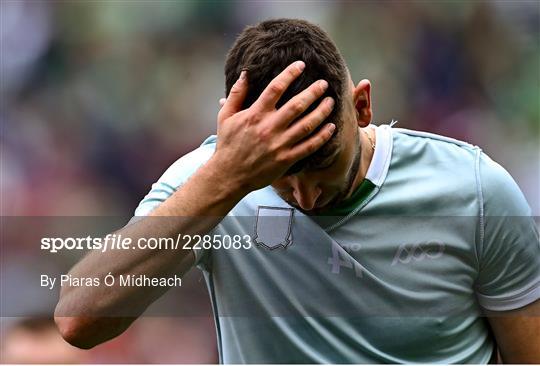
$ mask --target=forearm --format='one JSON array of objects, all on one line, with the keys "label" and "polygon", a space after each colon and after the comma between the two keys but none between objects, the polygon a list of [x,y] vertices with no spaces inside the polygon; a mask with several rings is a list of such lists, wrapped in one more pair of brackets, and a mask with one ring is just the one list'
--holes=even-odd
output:
[{"label": "forearm", "polygon": [[[138,287],[118,286],[119,275],[145,275],[149,277],[168,277],[178,273],[183,274],[194,265],[194,256],[190,250],[182,249],[184,243],[180,242],[177,249],[145,249],[127,250],[115,249],[104,252],[96,251],[91,252],[69,271],[70,276],[81,278],[99,278],[102,285],[94,287],[63,286],[55,313],[60,329],[66,339],[82,347],[89,347],[118,335],[139,315],[167,289],[160,287]],[[233,182],[217,168],[218,162],[211,159],[168,199],[155,209],[151,214],[123,228],[116,233],[135,242],[142,238],[165,238],[176,237],[180,233],[189,235],[204,234],[211,230],[234,206],[246,194],[238,188],[240,184]],[[103,285],[104,277],[110,274],[116,278],[115,284],[112,288]],[[102,319],[114,316],[114,321],[107,319],[105,324]]]},{"label": "forearm", "polygon": [[[119,234],[134,241],[142,237],[171,237],[179,233],[191,235],[208,233],[247,193],[267,186],[283,175],[294,164],[315,152],[331,138],[336,126],[328,122],[324,128],[316,129],[330,114],[334,105],[333,100],[328,96],[312,111],[298,121],[291,123],[325,93],[328,83],[321,80],[314,83],[278,109],[276,105],[289,86],[302,72],[305,66],[304,62],[298,61],[293,63],[273,79],[256,101],[247,109],[243,109],[243,102],[247,95],[247,79],[244,71],[232,88],[226,101],[218,115],[218,140],[213,158],[201,168],[172,196],[152,212],[151,217],[145,218],[120,230]],[[120,333],[153,301],[163,292],[158,289],[102,287],[92,288],[63,288],[55,314],[61,332],[68,341],[73,340],[78,336],[87,337],[80,342],[83,346],[91,346]],[[72,269],[70,274],[79,277],[104,277],[110,273],[116,276],[123,274],[158,276],[187,271],[194,263],[194,256],[191,251],[183,250],[181,242],[177,250],[146,250],[95,252],[91,253]],[[115,316],[114,321],[101,321],[108,314]],[[126,309],[132,310],[123,318],[117,318]],[[69,320],[69,316],[76,317],[76,321]]]}]

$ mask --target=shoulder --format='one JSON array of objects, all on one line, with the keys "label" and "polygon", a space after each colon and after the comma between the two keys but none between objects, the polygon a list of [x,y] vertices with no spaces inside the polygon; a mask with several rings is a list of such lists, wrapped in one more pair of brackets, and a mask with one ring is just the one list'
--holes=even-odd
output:
[{"label": "shoulder", "polygon": [[481,150],[477,146],[455,139],[431,133],[398,128],[393,128],[392,131],[393,148],[391,165],[394,169],[399,168],[407,168],[406,171],[412,168],[417,173],[431,176],[434,174],[433,178],[451,179],[455,177],[458,184],[463,177],[468,182],[462,182],[468,185],[474,185],[475,181],[475,167],[476,161]]},{"label": "shoulder", "polygon": [[176,188],[188,179],[197,169],[208,161],[214,153],[216,142],[216,136],[209,136],[201,145],[201,146],[176,160],[164,173],[157,182],[163,182]]},{"label": "shoulder", "polygon": [[523,194],[515,181],[505,168],[490,158],[487,154],[481,153],[479,160],[478,167],[481,187],[482,191],[485,215],[502,216],[531,216],[531,210]]},{"label": "shoulder", "polygon": [[454,154],[459,154],[463,156],[474,156],[475,153],[479,148],[467,142],[444,136],[432,133],[401,128],[393,128],[394,144],[409,148],[410,150],[419,152],[431,149],[437,150],[441,153]]},{"label": "shoulder", "polygon": [[195,173],[197,169],[207,162],[214,153],[216,140],[215,136],[209,136],[200,147],[181,157],[172,164],[155,183],[153,183],[149,192],[141,201],[135,211],[135,216],[146,216],[156,207],[163,202],[169,197]]},{"label": "shoulder", "polygon": [[454,176],[469,186],[474,182],[486,211],[485,214],[504,215],[530,215],[530,209],[520,189],[510,174],[499,164],[493,160],[478,147],[466,142],[436,134],[399,128],[393,129],[395,150],[398,156],[401,155],[401,159],[410,160],[425,163],[424,166],[435,167],[444,172],[446,177]]},{"label": "shoulder", "polygon": [[430,133],[398,128],[392,128],[393,146],[390,172],[403,175],[403,179],[412,180],[416,183],[428,184],[449,189],[470,191],[476,191],[477,181],[475,174],[477,160],[481,150],[477,147],[466,142]]}]

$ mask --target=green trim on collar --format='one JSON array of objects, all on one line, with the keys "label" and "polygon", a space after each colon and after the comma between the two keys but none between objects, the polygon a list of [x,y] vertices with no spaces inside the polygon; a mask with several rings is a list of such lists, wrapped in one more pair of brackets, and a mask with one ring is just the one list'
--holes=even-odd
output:
[{"label": "green trim on collar", "polygon": [[329,210],[324,212],[324,216],[345,216],[352,212],[355,208],[362,204],[365,200],[373,191],[377,186],[369,180],[365,178],[351,196],[339,204],[338,206],[330,208]]}]

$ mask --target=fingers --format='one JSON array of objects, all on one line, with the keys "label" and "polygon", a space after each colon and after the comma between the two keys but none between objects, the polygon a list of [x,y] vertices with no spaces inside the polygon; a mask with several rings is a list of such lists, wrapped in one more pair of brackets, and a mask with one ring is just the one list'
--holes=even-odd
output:
[{"label": "fingers", "polygon": [[285,138],[289,143],[294,144],[310,135],[332,112],[334,105],[334,100],[330,97],[326,97],[317,107],[317,108],[301,119],[289,127],[289,128],[285,134]]},{"label": "fingers", "polygon": [[283,70],[279,75],[275,77],[263,91],[257,100],[254,104],[259,108],[265,110],[274,109],[277,102],[290,85],[303,71],[305,67],[305,63],[302,61],[296,61]]},{"label": "fingers", "polygon": [[220,107],[223,107],[226,101],[226,98],[221,98],[220,97],[219,102]]},{"label": "fingers", "polygon": [[228,118],[241,110],[245,98],[247,94],[247,85],[246,72],[245,70],[241,72],[239,79],[235,83],[231,89],[229,94],[222,107],[218,115],[218,121],[222,121]]},{"label": "fingers", "polygon": [[335,126],[333,123],[329,123],[323,128],[315,134],[304,141],[298,144],[291,149],[290,156],[293,161],[298,161],[314,153],[326,143],[332,136],[335,130]]},{"label": "fingers", "polygon": [[287,125],[300,115],[314,103],[319,98],[322,96],[328,87],[328,82],[324,80],[319,80],[310,85],[309,87],[293,97],[284,105],[278,110],[279,120]]}]

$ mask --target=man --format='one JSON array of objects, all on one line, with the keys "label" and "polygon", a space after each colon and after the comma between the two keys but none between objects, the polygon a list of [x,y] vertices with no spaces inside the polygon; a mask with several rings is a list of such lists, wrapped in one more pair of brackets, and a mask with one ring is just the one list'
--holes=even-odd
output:
[{"label": "man", "polygon": [[[219,113],[217,136],[207,139],[200,148],[176,161],[162,176],[136,210],[137,218],[119,232],[126,237],[183,237],[182,249],[122,251],[90,254],[69,272],[75,277],[128,274],[157,277],[183,273],[196,266],[204,270],[215,314],[220,360],[225,363],[488,363],[495,354],[490,327],[505,362],[540,362],[540,249],[538,233],[523,195],[508,173],[474,146],[448,138],[384,126],[373,127],[369,80],[361,80],[355,87],[338,49],[320,28],[302,20],[270,20],[245,29],[231,49],[226,62],[226,99]],[[63,288],[55,316],[65,340],[81,347],[91,347],[121,333],[164,290],[96,287],[92,288]],[[194,235],[209,233],[211,238],[195,244]],[[133,316],[126,316],[125,308],[131,309]],[[481,314],[487,310],[489,322]]]}]

